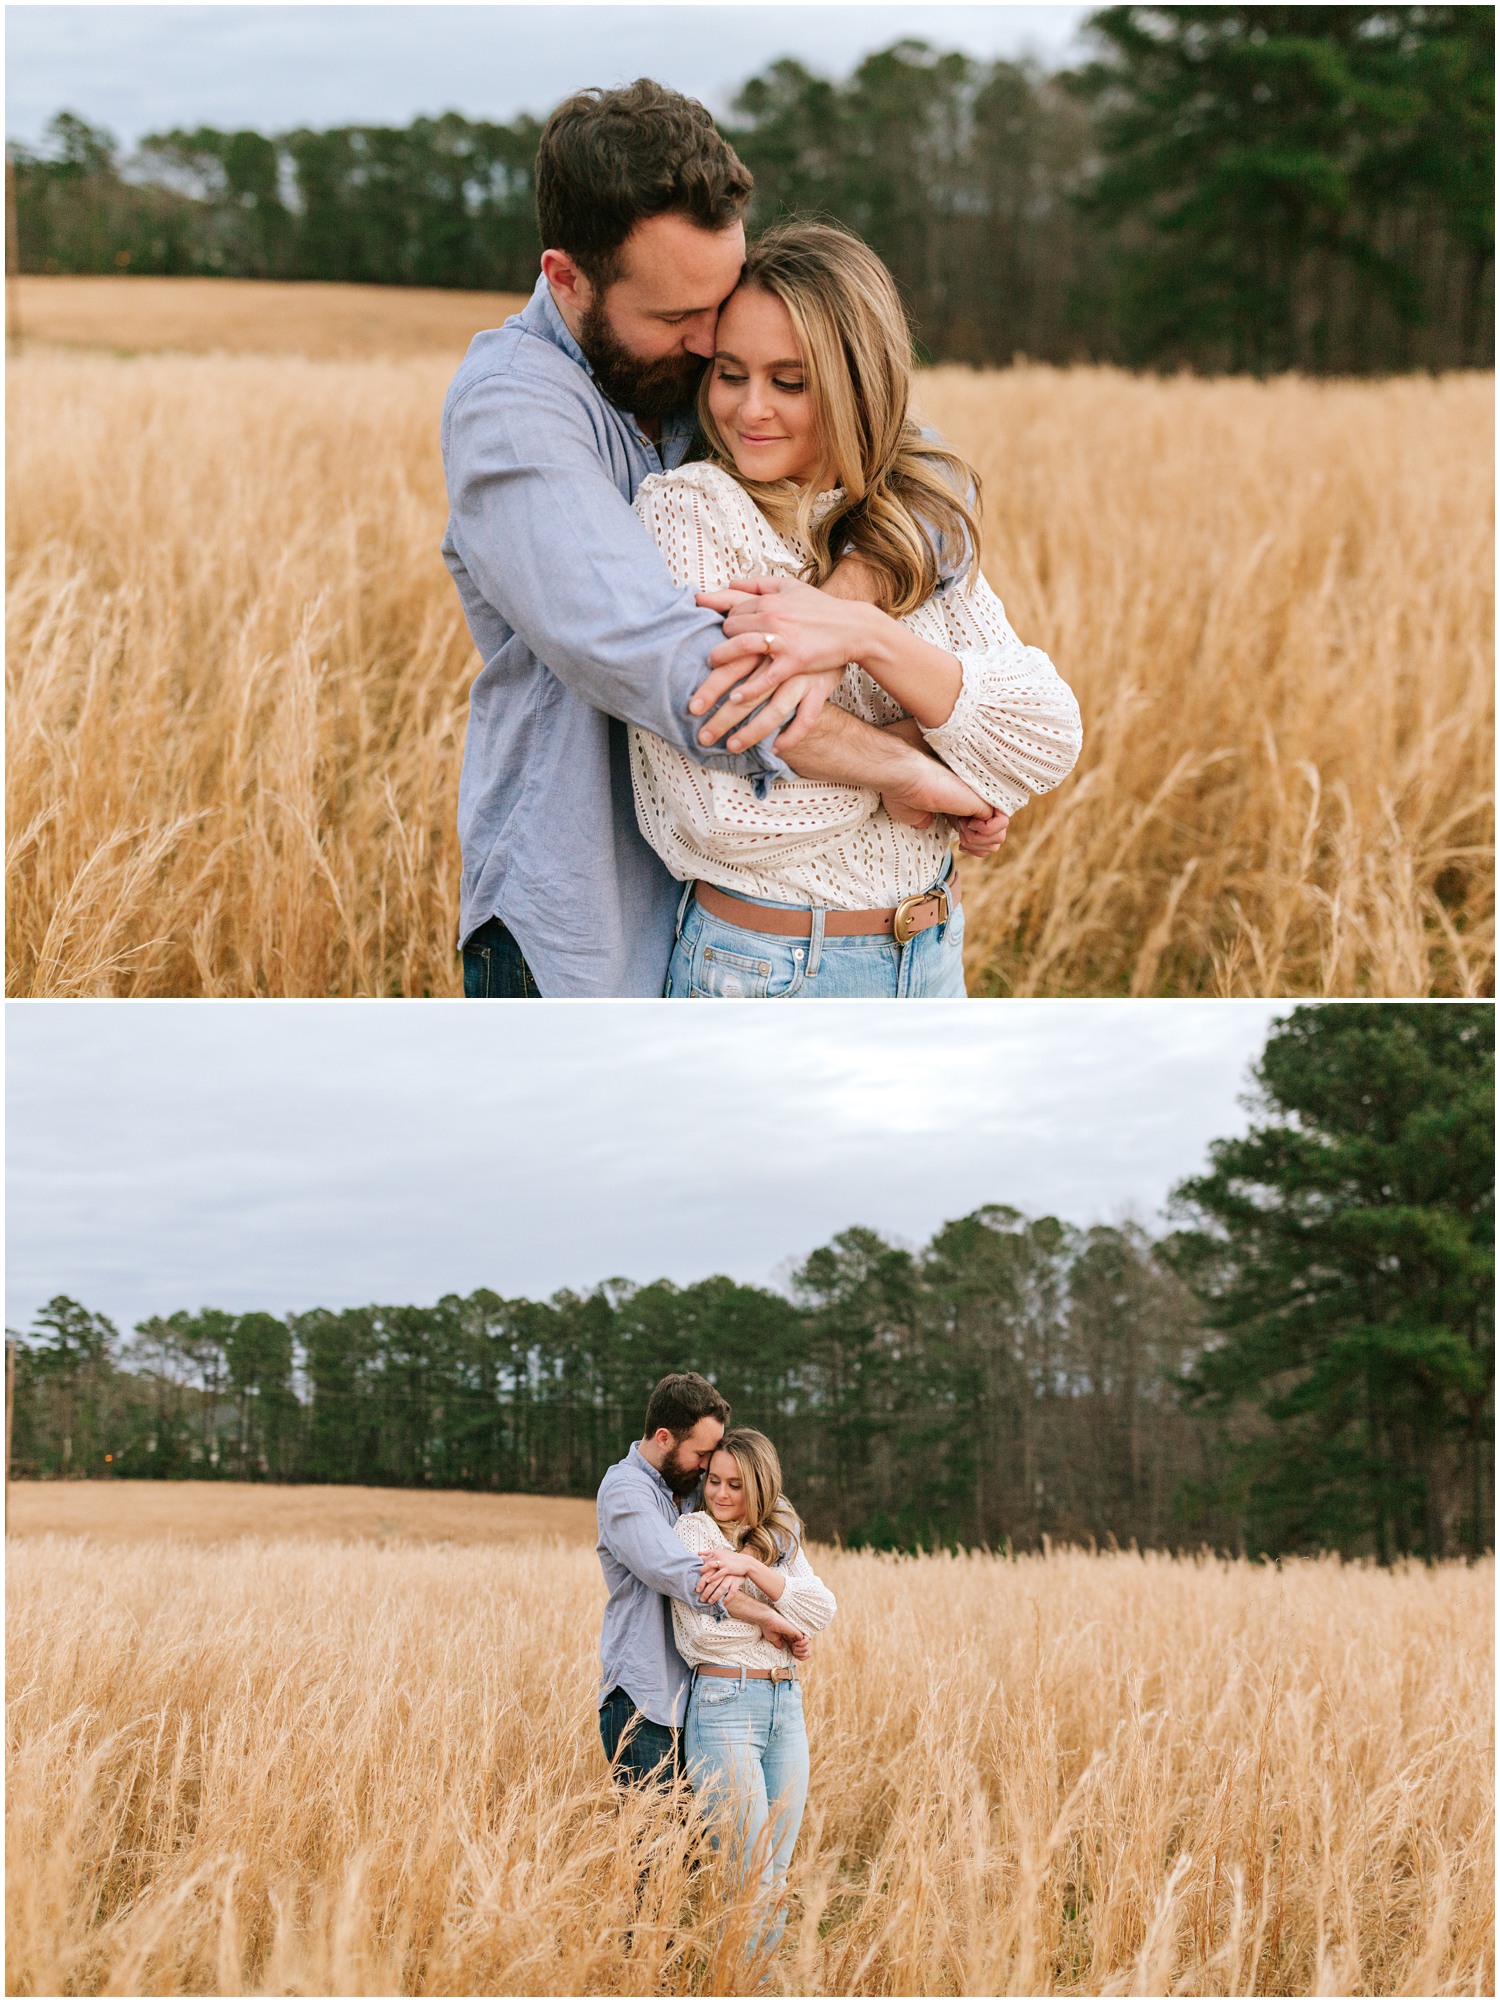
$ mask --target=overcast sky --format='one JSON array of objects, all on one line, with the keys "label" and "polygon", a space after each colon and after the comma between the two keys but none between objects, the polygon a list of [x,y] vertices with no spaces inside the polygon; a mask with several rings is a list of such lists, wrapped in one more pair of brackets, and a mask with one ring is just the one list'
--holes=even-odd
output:
[{"label": "overcast sky", "polygon": [[55,111],[69,108],[131,145],[146,131],[203,124],[271,130],[350,123],[401,123],[452,109],[476,118],[507,120],[522,112],[544,114],[573,89],[651,74],[725,112],[736,88],[772,59],[792,54],[823,74],[845,75],[862,56],[908,34],[983,57],[1035,55],[1050,68],[1072,58],[1085,7],[915,4],[767,5],[576,5],[557,0],[548,5],[6,6],[7,133],[34,144]]},{"label": "overcast sky", "polygon": [[236,1311],[433,1300],[482,1286],[531,1298],[617,1276],[687,1282],[719,1271],[760,1284],[846,1226],[863,1223],[916,1246],[942,1223],[992,1202],[1087,1223],[1135,1212],[1149,1223],[1172,1182],[1202,1166],[1209,1139],[1245,1129],[1238,1098],[1276,1007],[1253,1001],[701,1008],[635,1005],[72,1001],[7,1006],[7,1324],[25,1328],[39,1303],[64,1292],[127,1327],[146,1314],[209,1304]]}]

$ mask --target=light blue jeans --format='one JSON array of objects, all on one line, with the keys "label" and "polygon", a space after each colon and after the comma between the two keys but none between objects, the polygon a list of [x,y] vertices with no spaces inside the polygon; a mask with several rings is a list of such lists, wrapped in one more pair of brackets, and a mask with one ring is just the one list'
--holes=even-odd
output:
[{"label": "light blue jeans", "polygon": [[[771,1823],[760,1857],[760,1883],[773,1894],[785,1877],[805,1809],[808,1788],[809,1758],[799,1682],[695,1676],[689,1697],[682,1743],[688,1777],[706,1815],[726,1808],[734,1815],[736,1851],[741,1871],[754,1866],[758,1842]],[[779,1907],[757,1933],[751,1949],[776,1946],[785,1922]]]},{"label": "light blue jeans", "polygon": [[[880,935],[828,938],[824,934],[825,912],[812,908],[810,938],[778,936],[711,916],[694,898],[689,884],[679,907],[677,936],[665,990],[666,998],[963,998],[966,993],[962,955],[964,915],[961,905],[946,924],[929,927],[902,946]],[[746,899],[747,912],[766,899]]]}]

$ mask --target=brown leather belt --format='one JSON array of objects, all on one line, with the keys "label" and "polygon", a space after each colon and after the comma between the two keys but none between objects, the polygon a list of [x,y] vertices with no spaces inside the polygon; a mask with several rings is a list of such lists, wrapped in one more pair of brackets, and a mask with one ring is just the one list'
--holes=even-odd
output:
[{"label": "brown leather belt", "polygon": [[[960,903],[956,868],[941,884],[922,896],[909,897],[893,908],[865,910],[827,910],[823,931],[827,937],[889,936],[902,946],[921,931],[948,921]],[[695,898],[710,914],[739,927],[768,935],[807,938],[812,935],[812,910],[762,905],[699,880],[694,885]]]},{"label": "brown leather belt", "polygon": [[797,1679],[795,1668],[790,1666],[771,1669],[747,1668],[743,1670],[726,1666],[699,1664],[697,1674],[738,1679],[743,1674],[747,1679],[777,1682],[793,1681]]}]

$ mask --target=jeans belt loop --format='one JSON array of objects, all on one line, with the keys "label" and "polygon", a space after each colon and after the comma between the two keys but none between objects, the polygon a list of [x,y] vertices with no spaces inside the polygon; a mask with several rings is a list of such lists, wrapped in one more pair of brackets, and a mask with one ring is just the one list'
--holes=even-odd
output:
[{"label": "jeans belt loop", "polygon": [[675,923],[676,934],[680,936],[682,928],[689,905],[693,897],[695,886],[693,879],[688,879],[684,884],[677,908]]},{"label": "jeans belt loop", "polygon": [[813,906],[811,913],[811,929],[805,973],[806,978],[814,977],[818,973],[824,943],[826,920],[826,909],[822,906]]}]

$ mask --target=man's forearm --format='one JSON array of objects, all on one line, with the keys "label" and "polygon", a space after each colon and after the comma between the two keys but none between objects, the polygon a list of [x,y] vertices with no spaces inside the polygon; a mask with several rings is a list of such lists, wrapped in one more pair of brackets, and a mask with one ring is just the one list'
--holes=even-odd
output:
[{"label": "man's forearm", "polygon": [[731,1617],[762,1627],[773,1620],[779,1621],[780,1617],[775,1607],[751,1595],[738,1587],[728,1595],[723,1607]]},{"label": "man's forearm", "polygon": [[832,703],[827,703],[813,726],[790,751],[781,751],[783,759],[799,777],[885,789],[910,771],[912,758],[926,756],[912,745],[875,726],[865,722]]}]

